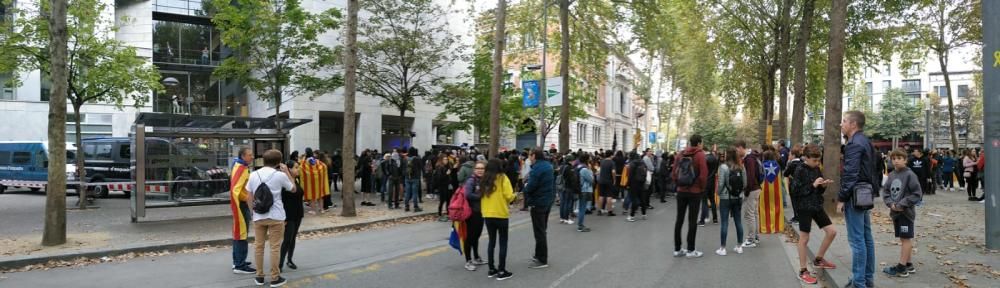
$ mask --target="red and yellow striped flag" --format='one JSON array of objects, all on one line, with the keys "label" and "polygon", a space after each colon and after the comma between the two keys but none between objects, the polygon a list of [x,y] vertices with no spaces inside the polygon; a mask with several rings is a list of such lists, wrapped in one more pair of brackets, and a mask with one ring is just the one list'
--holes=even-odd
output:
[{"label": "red and yellow striped flag", "polygon": [[768,160],[763,163],[765,173],[758,207],[759,211],[759,233],[764,234],[782,233],[784,229],[783,203],[781,191],[781,185],[780,168],[776,162],[772,160]]}]

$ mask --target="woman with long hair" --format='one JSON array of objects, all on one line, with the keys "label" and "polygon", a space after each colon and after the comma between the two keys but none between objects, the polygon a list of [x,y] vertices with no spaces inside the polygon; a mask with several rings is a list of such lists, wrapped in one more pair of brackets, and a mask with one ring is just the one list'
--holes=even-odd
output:
[{"label": "woman with long hair", "polygon": [[[741,199],[743,195],[742,191],[746,184],[746,175],[740,161],[735,148],[729,147],[724,153],[725,162],[721,164],[718,171],[716,184],[718,188],[719,208],[721,216],[720,238],[721,246],[715,253],[721,256],[726,256],[726,243],[727,239],[730,214],[734,221],[737,236],[733,250],[739,254],[743,253],[740,243],[744,235],[741,213]],[[730,181],[730,175],[734,175]]]},{"label": "woman with long hair", "polygon": [[299,152],[295,151],[290,156],[286,164],[291,174],[290,176],[295,179],[294,183],[295,189],[292,191],[283,189],[281,195],[283,207],[286,214],[284,235],[280,250],[279,270],[283,268],[287,258],[288,267],[292,269],[297,269],[297,265],[293,261],[293,257],[295,249],[297,236],[304,216],[303,199],[303,192],[300,179],[298,177],[299,172],[297,158]]},{"label": "woman with long hair", "polygon": [[438,210],[439,221],[443,222],[447,221],[447,217],[441,212],[443,207],[445,214],[453,192],[449,189],[451,182],[451,171],[448,158],[446,157],[438,157],[432,174],[432,180],[430,185],[435,193],[441,197],[439,201]]},{"label": "woman with long hair", "polygon": [[963,176],[965,179],[968,197],[968,201],[980,201],[976,196],[978,180],[976,171],[977,159],[974,152],[970,149],[965,151],[965,156],[962,160],[964,170],[963,171]]},{"label": "woman with long hair", "polygon": [[[468,197],[470,201],[479,201],[482,213],[489,237],[488,254],[488,262],[489,268],[488,277],[495,277],[499,280],[505,280],[512,277],[512,273],[506,270],[506,258],[508,242],[509,218],[509,206],[515,197],[511,183],[503,172],[503,161],[496,159],[487,161],[485,173],[480,179],[477,193],[481,193],[481,199],[474,199],[479,195],[470,193]],[[499,256],[498,263],[494,261],[494,249],[497,245],[499,241]]]},{"label": "woman with long hair", "polygon": [[479,189],[481,181],[480,180],[484,177],[487,165],[487,161],[479,161],[474,164],[473,173],[467,179],[464,184],[465,194],[472,212],[469,217],[465,220],[466,228],[466,239],[463,245],[463,251],[466,261],[465,268],[470,271],[476,271],[476,266],[488,264],[481,259],[478,250],[478,246],[484,223],[481,207],[482,191]]}]

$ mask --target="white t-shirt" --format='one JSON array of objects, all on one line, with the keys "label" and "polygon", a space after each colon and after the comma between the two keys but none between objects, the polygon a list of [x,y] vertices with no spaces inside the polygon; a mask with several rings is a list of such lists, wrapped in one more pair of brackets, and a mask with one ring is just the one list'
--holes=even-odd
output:
[{"label": "white t-shirt", "polygon": [[253,213],[252,221],[268,219],[284,221],[286,217],[281,198],[281,193],[282,189],[290,190],[294,189],[294,185],[283,172],[278,171],[270,167],[264,167],[250,174],[245,188],[251,193],[251,198],[253,198],[253,194],[263,180],[267,182],[265,183],[271,192],[274,200],[273,204],[268,213],[263,214]]}]

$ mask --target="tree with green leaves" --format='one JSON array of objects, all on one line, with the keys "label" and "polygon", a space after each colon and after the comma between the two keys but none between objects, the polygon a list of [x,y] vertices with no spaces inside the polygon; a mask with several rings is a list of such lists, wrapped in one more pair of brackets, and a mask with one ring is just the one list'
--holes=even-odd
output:
[{"label": "tree with green leaves", "polygon": [[922,108],[911,102],[911,98],[905,95],[902,90],[893,88],[887,91],[884,95],[880,105],[880,109],[878,113],[868,117],[874,118],[877,124],[873,126],[871,130],[885,137],[893,140],[893,148],[898,139],[911,133],[917,128],[918,119],[922,119]]},{"label": "tree with green leaves", "polygon": [[[283,101],[305,94],[311,98],[333,91],[343,85],[341,74],[326,72],[342,59],[336,48],[321,44],[319,37],[325,33],[338,29],[341,16],[339,10],[333,8],[313,13],[303,8],[301,0],[268,1],[264,0],[212,0],[212,7],[217,11],[212,20],[219,32],[223,44],[235,51],[234,56],[226,58],[213,72],[213,77],[235,80],[244,85],[260,99],[274,104],[276,121],[281,119],[280,108]],[[277,129],[281,131],[281,120]]]},{"label": "tree with green leaves", "polygon": [[[846,35],[848,16],[848,0],[832,0],[829,16],[830,21],[829,50],[827,69],[826,94],[824,128],[824,140],[823,167],[826,172],[826,178],[839,182],[841,173],[839,169],[840,161],[841,130],[833,127],[840,127],[842,116],[842,100]],[[839,189],[836,185],[829,185],[826,189],[826,200],[823,209],[832,215],[836,211],[836,199]]]},{"label": "tree with green leaves", "polygon": [[[982,23],[980,10],[974,7],[981,7],[981,0],[923,0],[915,3],[904,17],[912,29],[910,36],[910,44],[917,47],[915,55],[924,55],[923,51],[930,50],[937,58],[946,87],[948,108],[949,130],[952,145],[956,150],[959,146],[956,132],[955,107],[952,97],[951,81],[948,69],[951,51],[975,43],[981,43],[982,39],[981,30]],[[911,64],[908,60],[905,64]],[[904,65],[903,69],[909,68]]]},{"label": "tree with green leaves", "polygon": [[[137,55],[135,48],[113,37],[118,28],[114,24],[113,20],[102,16],[102,12],[109,8],[104,2],[96,0],[72,0],[67,11],[69,19],[66,29],[69,44],[67,49],[68,85],[64,95],[72,106],[75,120],[75,144],[82,148],[82,134],[79,114],[83,105],[90,103],[111,103],[121,110],[127,103],[139,108],[147,102],[151,93],[163,89],[158,71],[153,65]],[[18,16],[13,22],[13,29],[0,32],[3,45],[17,56],[3,59],[14,59],[17,63],[0,64],[0,67],[16,67],[20,71],[38,70],[51,78],[54,61],[50,54],[50,22],[46,16],[49,12],[49,5],[18,7]],[[84,157],[76,157],[78,179],[85,179]],[[86,189],[78,189],[81,200],[86,198]],[[86,208],[86,200],[79,203],[81,209]]]},{"label": "tree with green leaves", "polygon": [[737,139],[733,137],[738,132],[731,116],[722,111],[720,104],[716,101],[706,101],[706,104],[695,108],[695,111],[692,116],[691,130],[703,137],[703,141],[707,146],[714,145],[718,145],[723,148],[728,147],[734,143]]},{"label": "tree with green leaves", "polygon": [[[444,20],[446,10],[429,0],[372,0],[364,2],[362,6],[370,15],[359,27],[359,34],[362,38],[359,42],[359,81],[358,90],[368,95],[381,98],[382,104],[394,108],[404,120],[407,111],[413,111],[418,98],[430,98],[439,91],[446,77],[443,70],[456,61],[457,37],[450,32]],[[406,125],[402,123],[400,129],[404,139],[409,137]]]},{"label": "tree with green leaves", "polygon": [[494,30],[493,62],[494,63],[491,82],[489,141],[487,154],[490,159],[496,159],[499,155],[500,121],[500,115],[503,79],[504,74],[503,67],[503,53],[506,42],[506,24],[507,4],[506,0],[498,0],[497,8],[494,11],[496,21]]}]

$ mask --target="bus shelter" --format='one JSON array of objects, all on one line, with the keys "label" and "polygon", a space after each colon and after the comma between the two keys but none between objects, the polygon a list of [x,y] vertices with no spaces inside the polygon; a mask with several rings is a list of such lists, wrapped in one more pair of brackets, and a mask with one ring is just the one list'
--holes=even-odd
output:
[{"label": "bus shelter", "polygon": [[309,119],[286,119],[187,115],[143,112],[139,114],[134,123],[134,131],[131,136],[132,166],[131,198],[131,218],[133,223],[146,216],[146,209],[190,206],[228,204],[230,200],[230,171],[240,147],[251,147],[256,159],[250,165],[257,169],[263,165],[262,156],[267,149],[277,149],[287,156],[289,150],[288,131],[313,120]]}]

